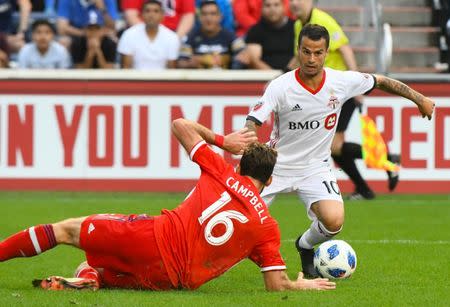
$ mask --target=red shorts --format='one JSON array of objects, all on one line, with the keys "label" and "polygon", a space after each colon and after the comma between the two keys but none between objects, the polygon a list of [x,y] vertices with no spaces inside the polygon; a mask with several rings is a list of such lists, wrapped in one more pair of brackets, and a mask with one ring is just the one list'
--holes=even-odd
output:
[{"label": "red shorts", "polygon": [[108,287],[131,288],[159,290],[164,290],[173,288],[162,260],[156,241],[154,231],[154,217],[142,215],[100,214],[90,216],[82,223],[80,233],[80,247],[85,251],[88,264],[93,267],[99,269],[102,277],[102,286]]}]

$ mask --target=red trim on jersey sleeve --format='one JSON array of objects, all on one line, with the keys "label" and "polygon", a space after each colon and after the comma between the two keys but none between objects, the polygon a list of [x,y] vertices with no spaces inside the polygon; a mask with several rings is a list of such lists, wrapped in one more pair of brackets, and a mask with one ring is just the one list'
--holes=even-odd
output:
[{"label": "red trim on jersey sleeve", "polygon": [[323,70],[322,78],[321,82],[317,88],[317,89],[314,90],[307,86],[301,79],[299,74],[300,72],[300,68],[299,68],[295,71],[295,75],[296,79],[301,86],[312,94],[314,95],[318,93],[322,88],[325,82],[326,78],[326,72],[327,71]]},{"label": "red trim on jersey sleeve", "polygon": [[275,266],[265,267],[261,268],[261,272],[275,271],[280,270],[286,270],[286,266],[285,265],[281,265],[279,266]]},{"label": "red trim on jersey sleeve", "polygon": [[205,144],[208,144],[203,140],[202,140],[198,142],[191,150],[189,154],[191,160],[193,161],[193,158],[195,154],[200,147]]},{"label": "red trim on jersey sleeve", "polygon": [[202,170],[212,174],[220,175],[224,173],[225,168],[232,167],[224,159],[224,158],[215,152],[209,147],[205,141],[201,141],[196,144],[193,148],[190,153],[191,160],[199,165]]}]

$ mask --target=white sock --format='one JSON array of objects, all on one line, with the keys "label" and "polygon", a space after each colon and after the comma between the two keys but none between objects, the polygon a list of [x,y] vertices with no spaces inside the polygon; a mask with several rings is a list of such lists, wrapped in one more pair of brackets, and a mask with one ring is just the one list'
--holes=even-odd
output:
[{"label": "white sock", "polygon": [[330,239],[341,231],[342,228],[335,232],[332,232],[326,229],[320,221],[316,219],[312,223],[309,229],[304,232],[300,239],[298,243],[299,247],[306,249],[313,249],[316,244],[322,243]]}]

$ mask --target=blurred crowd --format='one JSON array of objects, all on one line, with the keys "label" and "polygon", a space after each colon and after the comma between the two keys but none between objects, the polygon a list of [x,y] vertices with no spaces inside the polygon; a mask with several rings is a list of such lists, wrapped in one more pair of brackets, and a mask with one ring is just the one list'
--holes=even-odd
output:
[{"label": "blurred crowd", "polygon": [[173,68],[193,68],[236,69],[250,68],[269,69],[286,69],[294,55],[294,23],[292,19],[297,17],[291,13],[292,3],[310,2],[314,0],[132,0],[0,0],[0,67],[5,68],[37,69],[80,68],[128,68],[142,70]]},{"label": "blurred crowd", "polygon": [[0,68],[126,68],[144,70],[172,68],[237,69],[292,69],[296,65],[294,57],[295,48],[296,22],[308,22],[312,16],[314,0],[0,0]]}]

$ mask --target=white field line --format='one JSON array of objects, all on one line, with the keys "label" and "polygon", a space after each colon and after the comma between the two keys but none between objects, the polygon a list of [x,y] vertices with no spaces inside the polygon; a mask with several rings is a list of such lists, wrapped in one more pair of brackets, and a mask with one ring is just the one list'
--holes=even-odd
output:
[{"label": "white field line", "polygon": [[[385,239],[381,240],[344,240],[349,243],[362,244],[381,244],[414,245],[450,245],[450,241],[446,240],[429,241],[425,240],[414,240],[402,239],[394,240]],[[287,240],[282,240],[282,242],[293,242],[296,240],[294,239],[285,239]]]}]

